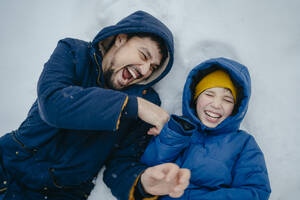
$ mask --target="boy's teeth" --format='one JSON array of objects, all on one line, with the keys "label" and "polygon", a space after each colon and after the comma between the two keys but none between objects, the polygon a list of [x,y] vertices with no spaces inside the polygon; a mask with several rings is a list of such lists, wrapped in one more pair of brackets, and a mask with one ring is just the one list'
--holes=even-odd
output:
[{"label": "boy's teeth", "polygon": [[206,114],[211,117],[215,118],[219,118],[222,117],[218,114],[207,111],[206,110]]},{"label": "boy's teeth", "polygon": [[130,73],[133,77],[135,79],[136,79],[136,75],[133,70],[132,68],[127,68]]}]

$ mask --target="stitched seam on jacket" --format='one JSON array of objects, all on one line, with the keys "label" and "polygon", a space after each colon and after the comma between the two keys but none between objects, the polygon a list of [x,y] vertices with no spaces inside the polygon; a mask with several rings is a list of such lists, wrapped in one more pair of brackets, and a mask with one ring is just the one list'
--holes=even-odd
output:
[{"label": "stitched seam on jacket", "polygon": [[121,109],[118,119],[116,127],[116,131],[117,130],[119,129],[120,119],[123,111],[128,102],[128,96],[126,96],[126,98]]}]

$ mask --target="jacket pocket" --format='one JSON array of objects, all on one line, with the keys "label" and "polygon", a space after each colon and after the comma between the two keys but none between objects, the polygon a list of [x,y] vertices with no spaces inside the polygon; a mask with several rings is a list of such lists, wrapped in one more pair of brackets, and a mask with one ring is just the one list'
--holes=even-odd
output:
[{"label": "jacket pocket", "polygon": [[82,176],[75,173],[74,172],[73,174],[71,170],[70,173],[66,173],[64,169],[53,168],[49,168],[49,172],[53,186],[50,186],[60,190],[65,190],[69,193],[76,193],[76,197],[82,197],[82,199],[87,199],[90,193],[94,187],[94,182],[93,184],[92,178],[88,179],[88,176],[83,174]]},{"label": "jacket pocket", "polygon": [[43,173],[44,169],[44,162],[39,165],[36,164],[35,159],[36,151],[29,148],[20,141],[16,137],[14,132],[2,136],[1,141],[2,145],[2,157],[3,165],[8,175],[14,179],[14,177],[21,183],[29,188],[38,189],[42,186],[44,181],[45,173]]},{"label": "jacket pocket", "polygon": [[11,133],[11,137],[12,141],[9,145],[6,145],[6,146],[10,152],[9,155],[11,155],[11,157],[17,160],[23,160],[27,159],[32,156],[35,151],[35,150],[29,148],[19,140],[17,138],[14,131]]},{"label": "jacket pocket", "polygon": [[76,188],[80,187],[81,188],[88,185],[92,184],[92,181],[94,176],[91,175],[91,173],[82,172],[78,172],[74,169],[70,168],[49,168],[50,177],[51,177],[53,184],[56,188],[63,189],[69,189]]},{"label": "jacket pocket", "polygon": [[14,132],[11,132],[1,137],[1,152],[3,168],[5,165],[5,170],[9,173],[13,175],[17,176],[21,175],[18,173],[26,170],[27,163],[33,155],[33,151],[28,148],[21,142],[17,139]]}]

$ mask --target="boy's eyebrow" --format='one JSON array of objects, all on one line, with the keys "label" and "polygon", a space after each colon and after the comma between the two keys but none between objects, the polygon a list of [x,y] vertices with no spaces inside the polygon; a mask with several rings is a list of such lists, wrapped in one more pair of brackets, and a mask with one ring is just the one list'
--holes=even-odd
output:
[{"label": "boy's eyebrow", "polygon": [[204,91],[211,93],[215,93],[215,92],[208,89]]},{"label": "boy's eyebrow", "polygon": [[229,98],[234,99],[232,95],[226,94],[225,97]]},{"label": "boy's eyebrow", "polygon": [[[230,97],[230,98],[234,99],[232,93],[230,89],[226,88],[225,88],[227,92],[225,95],[226,97]],[[230,94],[230,95],[229,96],[229,94]]]},{"label": "boy's eyebrow", "polygon": [[228,88],[224,88],[227,93],[230,92],[228,93],[232,94],[232,91]]}]

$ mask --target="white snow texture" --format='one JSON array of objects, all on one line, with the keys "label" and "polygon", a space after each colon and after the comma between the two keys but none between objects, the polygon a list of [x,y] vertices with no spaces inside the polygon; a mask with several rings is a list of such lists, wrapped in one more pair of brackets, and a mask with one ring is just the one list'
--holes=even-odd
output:
[{"label": "white snow texture", "polygon": [[[0,89],[1,93],[0,106],[0,136],[18,127],[25,118],[28,111],[36,96],[36,84],[44,64],[52,53],[59,39],[70,37],[91,41],[98,31],[105,26],[114,24],[122,18],[137,10],[147,11],[161,20],[170,28],[174,35],[175,43],[175,60],[173,68],[167,77],[155,86],[160,95],[163,102],[162,106],[171,113],[181,114],[181,97],[185,78],[192,67],[207,59],[217,57],[225,57],[235,59],[248,67],[252,78],[252,95],[248,112],[242,126],[255,137],[265,155],[272,188],[271,200],[292,200],[299,199],[300,193],[300,158],[299,154],[300,134],[300,120],[299,116],[300,88],[297,78],[300,74],[300,0],[187,0],[183,1],[177,0],[84,0],[51,0],[46,1],[32,0],[23,1],[13,0],[0,0]],[[103,182],[101,172],[98,177],[96,186],[88,200],[111,200],[115,199]]]}]

